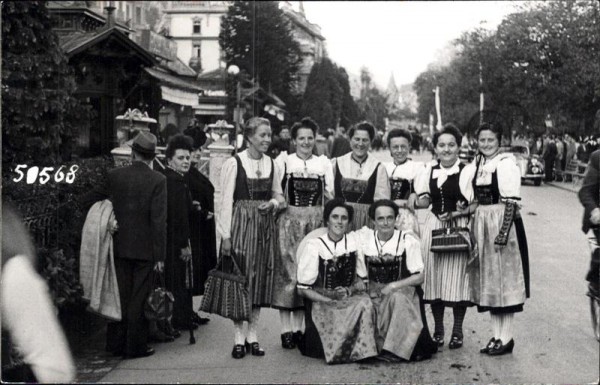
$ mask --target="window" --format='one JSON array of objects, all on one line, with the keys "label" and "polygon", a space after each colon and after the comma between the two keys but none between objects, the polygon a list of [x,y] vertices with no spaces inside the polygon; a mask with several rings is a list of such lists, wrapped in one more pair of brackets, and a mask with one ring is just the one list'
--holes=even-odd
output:
[{"label": "window", "polygon": [[194,18],[193,21],[193,34],[201,34],[201,19],[199,18]]},{"label": "window", "polygon": [[130,20],[131,18],[131,6],[130,4],[126,4],[126,21]]},{"label": "window", "polygon": [[193,51],[192,56],[200,59],[201,57],[201,44],[199,43],[194,43],[193,46]]},{"label": "window", "polygon": [[138,24],[138,25],[142,23],[142,11],[141,7],[136,7],[135,10],[136,11],[135,20],[136,24]]}]

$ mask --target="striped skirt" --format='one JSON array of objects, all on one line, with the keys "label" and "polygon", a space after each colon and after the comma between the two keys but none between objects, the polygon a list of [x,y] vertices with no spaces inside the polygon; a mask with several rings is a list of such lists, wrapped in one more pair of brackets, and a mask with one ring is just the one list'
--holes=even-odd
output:
[{"label": "striped skirt", "polygon": [[[447,227],[430,211],[428,211],[421,232],[421,249],[424,262],[424,281],[423,285],[424,293],[424,301],[429,303],[440,301],[444,302],[448,305],[458,304],[472,306],[469,280],[467,273],[467,264],[469,256],[467,252],[441,253],[434,253],[430,251],[432,230]],[[452,226],[463,227],[468,227],[468,217],[459,217],[452,221]]]},{"label": "striped skirt", "polygon": [[277,238],[277,227],[272,213],[261,215],[256,208],[265,201],[240,200],[234,204],[232,219],[232,248],[235,254],[237,262],[248,280],[250,299],[252,306],[271,307],[275,255],[278,251]]},{"label": "striped skirt", "polygon": [[303,298],[296,294],[297,270],[297,264],[296,253],[298,245],[306,235],[313,230],[322,226],[323,206],[303,207],[289,206],[286,211],[279,217],[278,221],[279,233],[278,231],[279,252],[275,257],[275,265],[272,306],[276,308],[293,310],[298,309],[303,309]]},{"label": "striped skirt", "polygon": [[374,228],[368,215],[368,210],[371,204],[356,203],[352,202],[345,202],[354,209],[354,213],[353,220],[349,223],[347,232],[349,232],[361,229],[364,225],[370,228]]}]

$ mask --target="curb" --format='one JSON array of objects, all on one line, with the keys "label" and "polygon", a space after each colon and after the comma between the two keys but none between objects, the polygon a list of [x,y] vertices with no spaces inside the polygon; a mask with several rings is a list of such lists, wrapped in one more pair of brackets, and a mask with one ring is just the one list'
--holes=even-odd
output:
[{"label": "curb", "polygon": [[544,182],[546,185],[558,188],[563,190],[572,192],[573,193],[578,193],[578,189],[572,188],[558,184],[554,182]]}]

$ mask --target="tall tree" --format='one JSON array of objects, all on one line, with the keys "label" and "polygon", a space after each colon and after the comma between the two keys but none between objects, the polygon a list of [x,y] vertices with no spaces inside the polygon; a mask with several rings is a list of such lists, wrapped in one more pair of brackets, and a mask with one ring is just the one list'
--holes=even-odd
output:
[{"label": "tall tree", "polygon": [[75,76],[59,46],[57,35],[51,29],[50,18],[44,1],[26,1],[22,2],[8,1],[2,3],[2,117],[3,163],[7,172],[16,164],[32,160],[38,164],[58,162],[61,158],[61,152],[65,153],[79,123],[85,119],[88,110],[82,107],[73,94],[76,88]]},{"label": "tall tree", "polygon": [[360,113],[360,119],[369,121],[379,130],[385,130],[385,120],[388,116],[387,103],[387,97],[374,86],[371,81],[372,77],[370,72],[365,66],[361,70],[361,96],[357,103]]},{"label": "tall tree", "polygon": [[227,63],[237,65],[243,73],[266,89],[274,93],[286,103],[293,103],[297,82],[297,75],[301,59],[301,53],[299,45],[293,37],[289,20],[283,14],[276,1],[234,1],[230,6],[227,13],[222,19],[219,42]]}]

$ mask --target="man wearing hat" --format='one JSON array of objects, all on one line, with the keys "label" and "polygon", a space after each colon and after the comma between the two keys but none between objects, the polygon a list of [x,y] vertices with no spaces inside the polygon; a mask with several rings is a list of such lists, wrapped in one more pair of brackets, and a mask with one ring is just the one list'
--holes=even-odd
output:
[{"label": "man wearing hat", "polygon": [[109,171],[106,185],[92,191],[81,200],[84,206],[108,198],[112,203],[118,229],[113,235],[115,263],[122,313],[122,321],[109,323],[107,329],[107,350],[117,355],[123,355],[127,358],[145,357],[153,354],[154,350],[148,346],[148,323],[144,315],[144,304],[151,290],[151,278],[153,270],[163,271],[166,248],[166,226],[167,204],[166,179],[164,175],[150,168],[155,155],[157,138],[149,132],[141,131],[134,139],[132,145],[132,164]]}]

